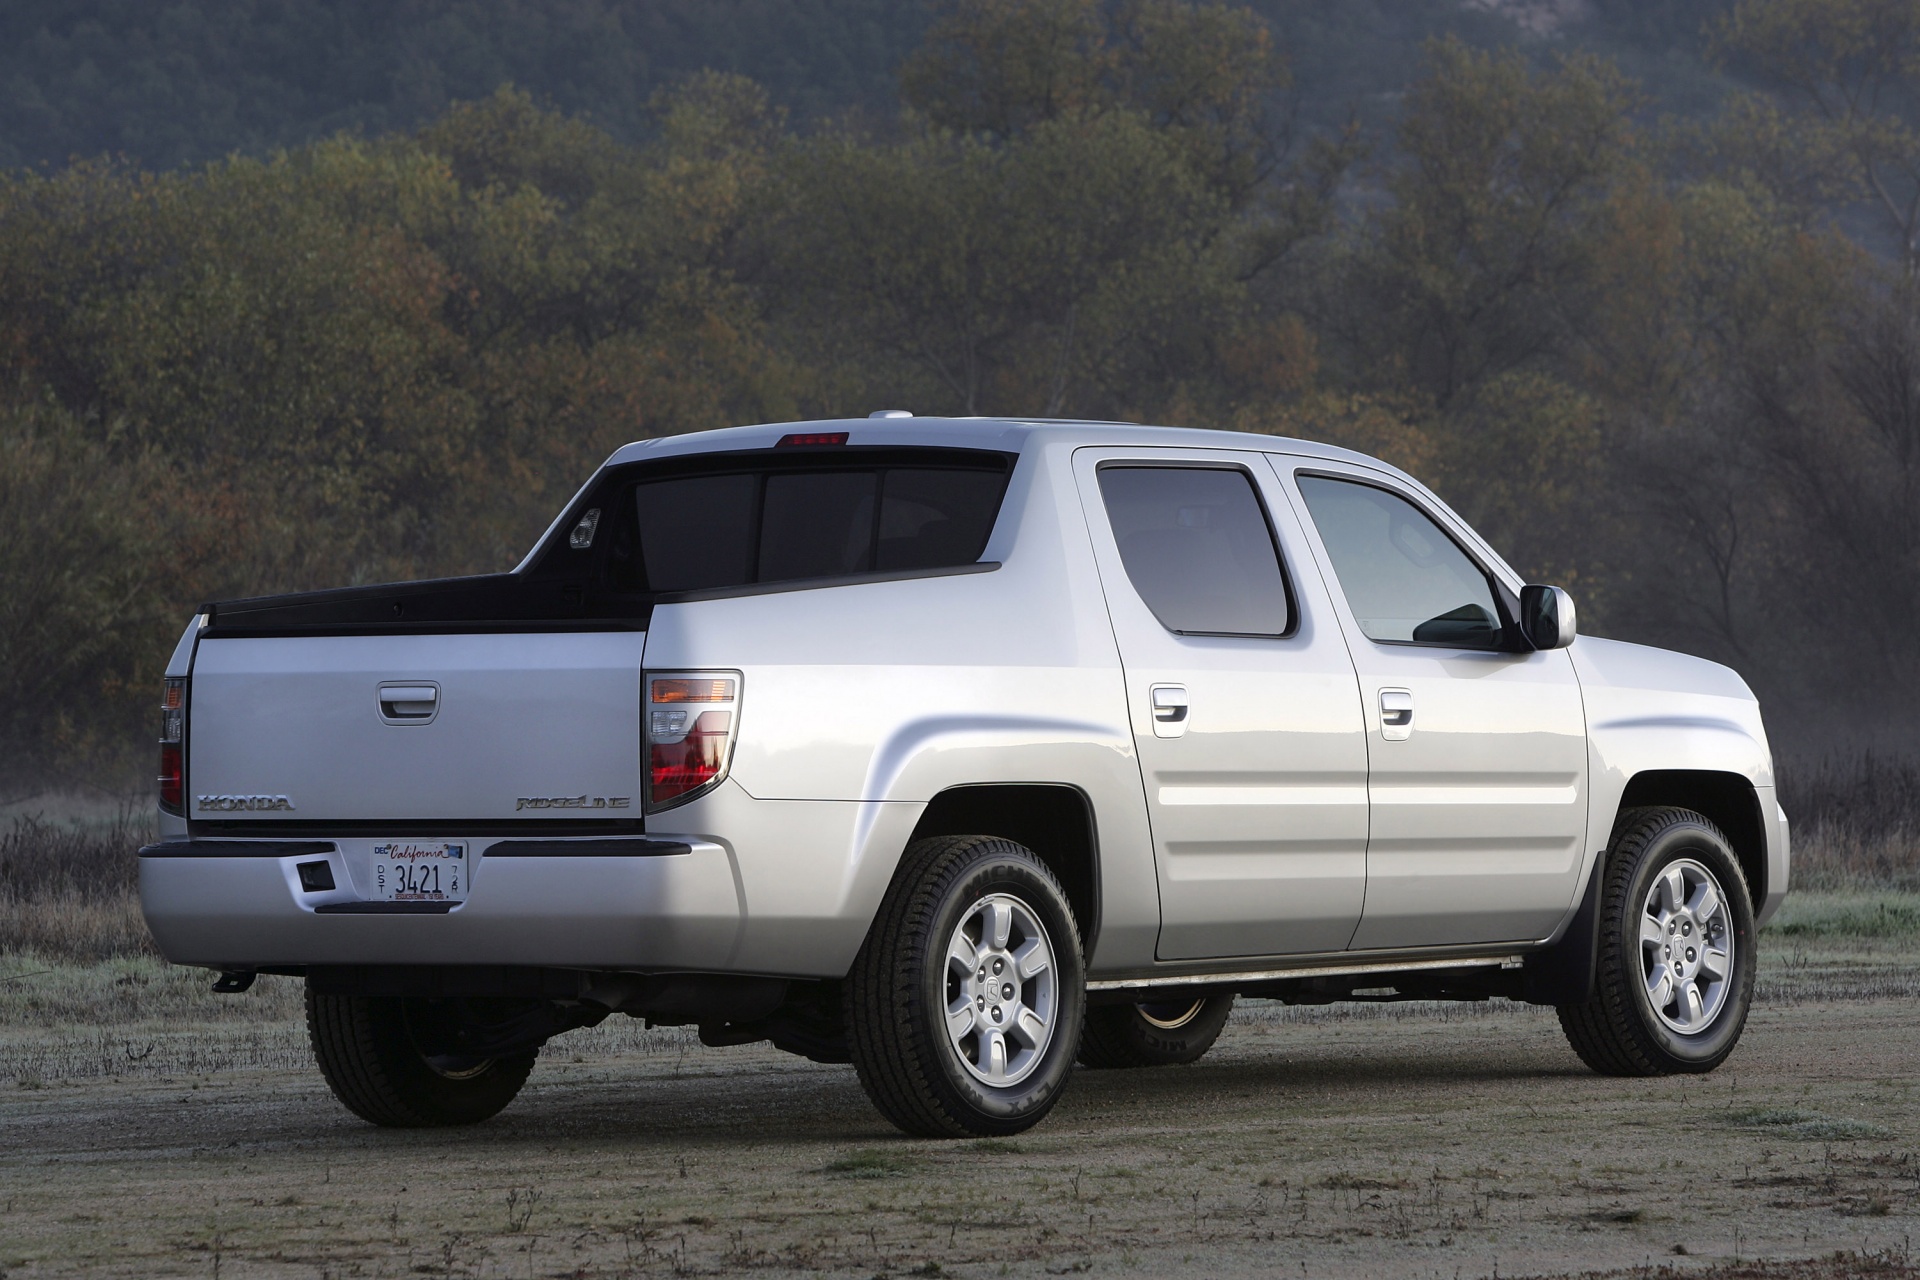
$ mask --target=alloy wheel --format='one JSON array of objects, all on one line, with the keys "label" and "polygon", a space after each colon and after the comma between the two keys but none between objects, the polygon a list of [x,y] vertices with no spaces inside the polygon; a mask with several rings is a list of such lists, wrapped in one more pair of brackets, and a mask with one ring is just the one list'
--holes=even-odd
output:
[{"label": "alloy wheel", "polygon": [[984,1085],[1004,1087],[1020,1083],[1038,1067],[1055,1033],[1059,1004],[1052,944],[1038,916],[1018,897],[997,893],[979,899],[962,914],[947,947],[946,1026],[950,1043],[967,1071]]},{"label": "alloy wheel", "polygon": [[1692,858],[1682,858],[1663,869],[1649,888],[1642,909],[1639,934],[1645,992],[1653,1011],[1668,1028],[1685,1035],[1697,1035],[1709,1027],[1725,1007],[1734,971],[1734,940],[1730,932],[1724,892],[1710,869]]}]

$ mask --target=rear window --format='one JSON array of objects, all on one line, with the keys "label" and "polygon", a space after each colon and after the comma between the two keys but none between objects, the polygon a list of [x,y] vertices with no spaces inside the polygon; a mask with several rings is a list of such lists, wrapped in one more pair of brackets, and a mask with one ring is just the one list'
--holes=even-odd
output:
[{"label": "rear window", "polygon": [[658,592],[714,589],[842,576],[944,569],[977,562],[986,545],[1007,483],[1006,463],[996,454],[977,466],[835,463],[815,456],[759,470],[644,479],[634,486],[632,499],[647,587]]},{"label": "rear window", "polygon": [[1108,465],[1098,471],[1100,489],[1123,564],[1139,597],[1167,629],[1179,634],[1283,636],[1292,630],[1292,606],[1271,529],[1250,477],[1239,469]]}]

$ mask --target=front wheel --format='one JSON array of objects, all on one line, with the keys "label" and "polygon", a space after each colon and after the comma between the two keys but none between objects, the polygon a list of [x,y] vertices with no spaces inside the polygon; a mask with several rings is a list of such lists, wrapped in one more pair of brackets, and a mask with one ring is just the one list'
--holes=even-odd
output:
[{"label": "front wheel", "polygon": [[986,835],[920,840],[910,847],[846,983],[848,1047],[862,1085],[882,1114],[909,1134],[933,1137],[1005,1136],[1037,1124],[1055,1105],[1070,1076],[1084,1008],[1084,970],[1075,918],[1055,875],[1033,852],[1011,841]]},{"label": "front wheel", "polygon": [[1559,1006],[1560,1021],[1572,1047],[1590,1067],[1606,1075],[1639,1076],[1712,1071],[1729,1055],[1743,1030],[1753,992],[1756,957],[1754,918],[1746,883],[1726,838],[1706,817],[1684,809],[1646,809],[1622,816],[1603,877],[1595,991],[1584,1003]]}]

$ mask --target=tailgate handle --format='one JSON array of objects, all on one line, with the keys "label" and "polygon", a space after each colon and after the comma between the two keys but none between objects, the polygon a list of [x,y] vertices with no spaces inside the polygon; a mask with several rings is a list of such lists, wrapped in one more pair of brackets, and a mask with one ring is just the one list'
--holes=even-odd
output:
[{"label": "tailgate handle", "polygon": [[382,684],[377,692],[381,717],[391,723],[423,723],[434,718],[438,708],[439,688],[432,684]]}]

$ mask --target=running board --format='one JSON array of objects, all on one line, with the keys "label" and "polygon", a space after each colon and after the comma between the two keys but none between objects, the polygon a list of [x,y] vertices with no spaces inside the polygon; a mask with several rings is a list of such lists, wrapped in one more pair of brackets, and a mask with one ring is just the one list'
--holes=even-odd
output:
[{"label": "running board", "polygon": [[1494,967],[1517,970],[1525,963],[1522,954],[1493,957],[1402,962],[1389,962],[1219,973],[1205,972],[1142,978],[1087,981],[1085,988],[1089,991],[1126,990],[1161,987],[1215,985],[1321,977]]}]

